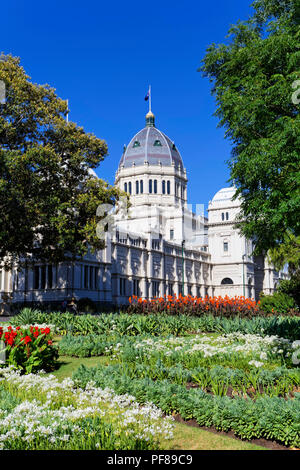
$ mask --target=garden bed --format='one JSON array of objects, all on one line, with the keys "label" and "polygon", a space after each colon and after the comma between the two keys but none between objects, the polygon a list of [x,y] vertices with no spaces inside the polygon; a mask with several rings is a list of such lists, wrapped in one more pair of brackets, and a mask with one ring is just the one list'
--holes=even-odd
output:
[{"label": "garden bed", "polygon": [[[125,315],[75,316],[68,314],[33,312],[27,314],[13,319],[15,326],[31,320],[35,323],[48,321],[53,327],[54,340],[52,347],[59,351],[59,359],[54,374],[64,380],[62,369],[72,376],[71,387],[74,393],[100,393],[108,387],[113,396],[131,396],[137,410],[152,406],[158,412],[161,427],[164,420],[162,416],[176,417],[177,421],[196,426],[200,429],[237,439],[241,442],[272,449],[284,449],[300,447],[300,369],[294,361],[300,329],[300,318],[278,316],[245,318],[224,318],[212,315],[193,316],[177,315]],[[120,444],[131,448],[165,448],[165,436],[158,434],[147,443],[136,440]],[[7,391],[19,399],[31,401],[35,399],[8,387]],[[117,421],[107,414],[107,422],[96,425],[104,430],[107,425],[112,427],[114,433],[118,431],[112,423]],[[101,441],[100,448],[118,445],[115,441]],[[63,445],[83,446],[80,439]],[[88,422],[92,433],[97,433],[94,423]],[[96,441],[91,439],[89,448],[94,448]],[[4,390],[9,379],[1,382]]]}]

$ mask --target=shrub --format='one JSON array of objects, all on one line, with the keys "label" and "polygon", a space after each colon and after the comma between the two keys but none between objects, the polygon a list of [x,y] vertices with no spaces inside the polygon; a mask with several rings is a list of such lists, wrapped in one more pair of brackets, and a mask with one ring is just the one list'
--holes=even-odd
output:
[{"label": "shrub", "polygon": [[281,280],[278,287],[278,292],[281,292],[290,296],[293,298],[299,309],[300,307],[300,274],[291,277],[291,279],[287,280]]},{"label": "shrub", "polygon": [[287,313],[297,308],[295,301],[292,297],[282,292],[276,292],[272,295],[267,295],[261,294],[260,299],[260,306],[263,311],[267,313]]}]

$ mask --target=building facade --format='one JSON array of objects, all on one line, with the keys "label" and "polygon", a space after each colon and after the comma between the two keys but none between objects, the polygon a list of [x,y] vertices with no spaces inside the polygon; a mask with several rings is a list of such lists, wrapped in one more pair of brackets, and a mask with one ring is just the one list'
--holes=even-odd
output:
[{"label": "building facade", "polygon": [[38,264],[26,267],[20,271],[16,268],[11,271],[0,270],[0,295],[2,300],[9,298],[14,302],[23,304],[61,304],[64,300],[88,298],[99,304],[109,304],[120,305],[127,304],[129,296],[136,295],[145,299],[176,294],[199,296],[240,295],[258,299],[260,292],[273,293],[279,280],[288,276],[285,272],[277,273],[264,257],[253,257],[253,242],[242,236],[235,227],[235,219],[240,209],[240,202],[233,199],[235,188],[221,188],[208,204],[208,218],[204,214],[204,209],[200,206],[194,214],[187,201],[187,172],[175,143],[156,127],[154,114],[149,110],[144,128],[135,135],[124,149],[115,177],[115,185],[130,195],[131,206],[128,212],[117,208],[113,214],[114,226],[105,236],[106,248],[94,254],[90,253],[79,263],[62,263],[56,266]]}]

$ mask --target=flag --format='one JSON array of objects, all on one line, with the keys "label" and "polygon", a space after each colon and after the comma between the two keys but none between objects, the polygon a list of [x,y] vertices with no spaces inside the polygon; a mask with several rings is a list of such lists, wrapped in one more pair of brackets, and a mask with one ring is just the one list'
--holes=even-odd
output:
[{"label": "flag", "polygon": [[150,96],[150,90],[149,88],[147,95],[145,97],[145,101],[148,101]]}]

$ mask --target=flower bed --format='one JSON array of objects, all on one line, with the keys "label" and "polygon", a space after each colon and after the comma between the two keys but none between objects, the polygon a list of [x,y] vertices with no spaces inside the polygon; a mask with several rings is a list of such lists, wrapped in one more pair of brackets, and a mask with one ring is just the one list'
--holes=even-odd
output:
[{"label": "flower bed", "polygon": [[186,296],[179,295],[179,296],[174,295],[157,298],[150,300],[144,300],[135,296],[129,298],[130,306],[127,313],[137,313],[141,314],[158,313],[164,312],[173,315],[183,314],[188,315],[201,315],[209,313],[215,316],[231,317],[235,315],[242,317],[250,317],[264,313],[259,309],[260,302],[240,296],[230,297],[207,297],[203,298],[199,297],[194,297],[190,295]]},{"label": "flower bed", "polygon": [[21,369],[27,373],[35,372],[41,369],[50,370],[54,368],[58,354],[57,348],[53,344],[51,330],[48,325],[31,325],[12,327],[11,325],[0,327],[0,341],[2,341],[5,349],[1,352],[5,354],[5,364],[14,366]]},{"label": "flower bed", "polygon": [[[111,450],[139,450],[156,449],[160,439],[172,438],[172,418],[162,419],[162,412],[151,403],[146,403],[142,406],[131,396],[127,394],[118,395],[106,387],[100,388],[95,387],[92,383],[86,384],[85,390],[75,388],[74,383],[70,378],[60,382],[53,376],[35,375],[31,374],[23,376],[10,368],[0,369],[0,449],[19,449],[34,450],[38,449]],[[3,398],[1,402],[1,387]]]}]

